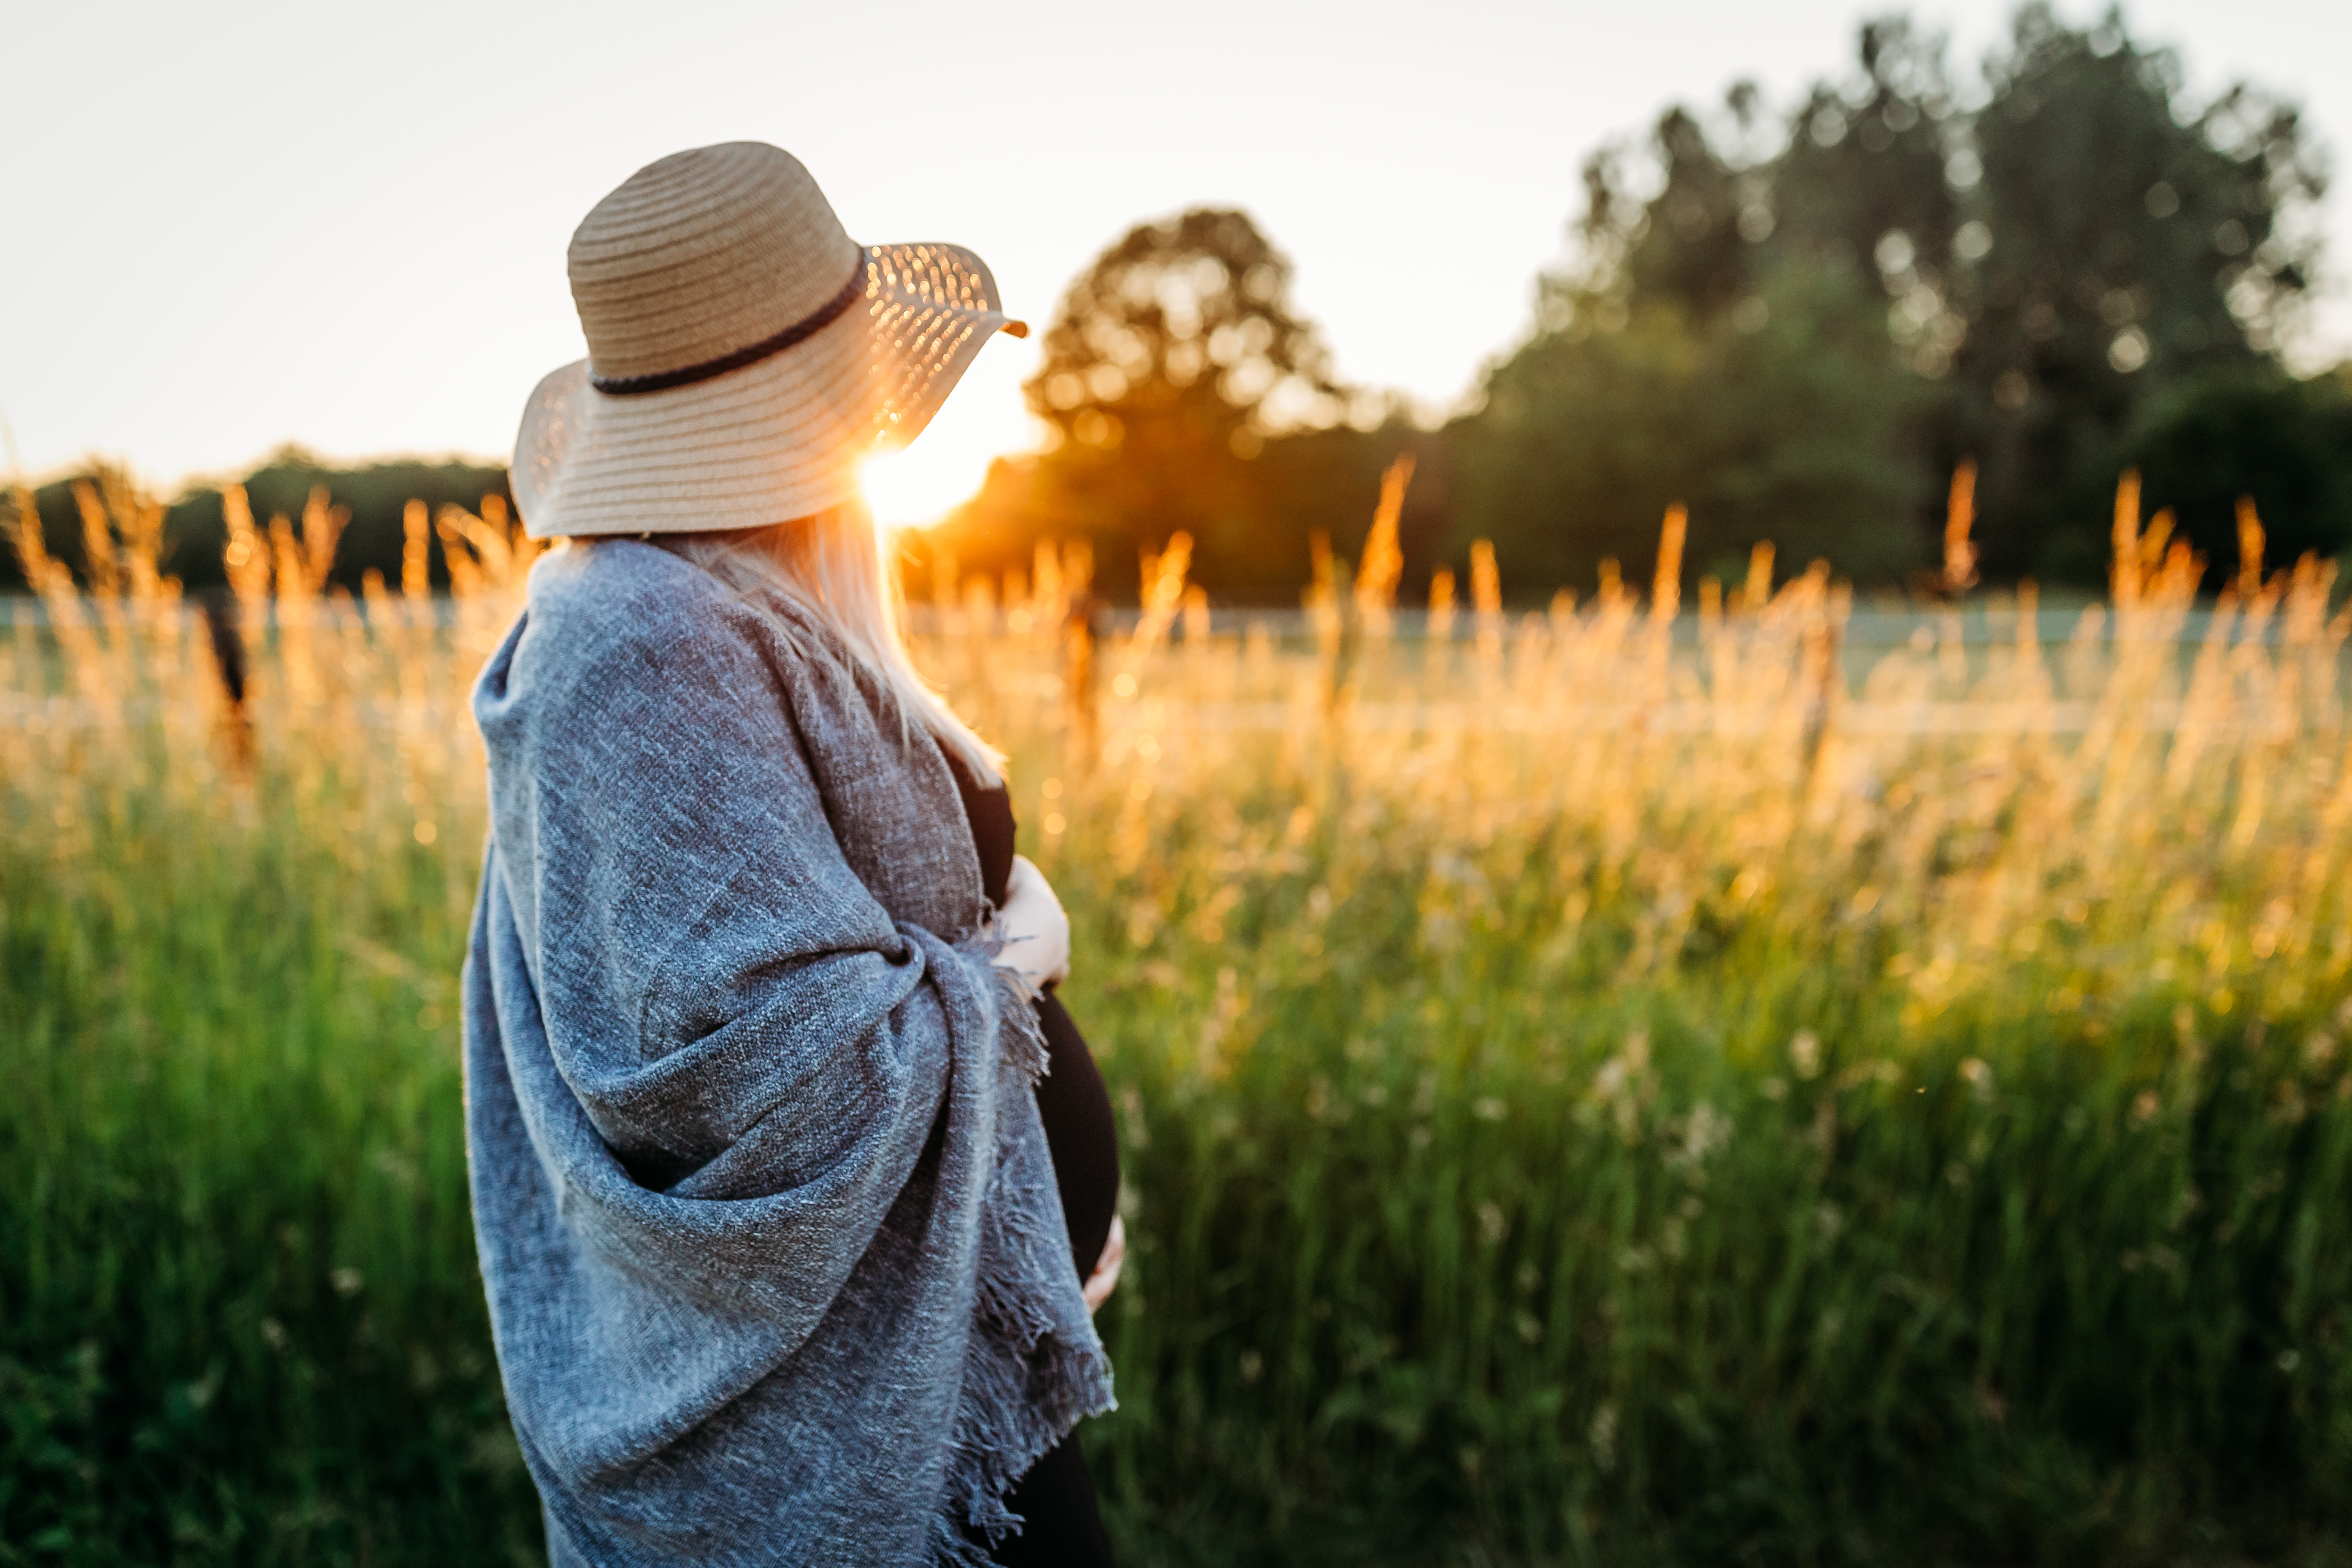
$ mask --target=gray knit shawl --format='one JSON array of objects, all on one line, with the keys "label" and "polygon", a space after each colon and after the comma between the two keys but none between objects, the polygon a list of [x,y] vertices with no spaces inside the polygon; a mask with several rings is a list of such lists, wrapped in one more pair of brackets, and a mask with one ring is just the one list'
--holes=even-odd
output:
[{"label": "gray knit shawl", "polygon": [[1109,1368],[1080,1293],[1032,1085],[1045,1060],[1032,1007],[1009,971],[995,967],[975,847],[947,763],[809,617],[782,601],[751,605],[663,549],[623,540],[558,550],[533,571],[526,611],[480,675],[473,707],[488,749],[492,824],[464,978],[469,1163],[479,1258],[513,1426],[543,1501],[555,1564],[982,1563],[965,1528],[1003,1535],[1004,1489],[1081,1416],[1111,1406]]}]

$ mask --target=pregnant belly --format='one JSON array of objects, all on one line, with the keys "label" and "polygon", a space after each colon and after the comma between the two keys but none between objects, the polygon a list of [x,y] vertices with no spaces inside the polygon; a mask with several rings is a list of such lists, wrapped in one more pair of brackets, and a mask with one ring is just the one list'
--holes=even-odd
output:
[{"label": "pregnant belly", "polygon": [[1106,1087],[1089,1049],[1060,998],[1049,990],[1037,1000],[1038,1017],[1047,1049],[1049,1070],[1035,1085],[1035,1097],[1055,1166],[1057,1186],[1067,1223],[1073,1258],[1081,1279],[1090,1274],[1105,1246],[1118,1201],[1119,1173],[1116,1131]]}]

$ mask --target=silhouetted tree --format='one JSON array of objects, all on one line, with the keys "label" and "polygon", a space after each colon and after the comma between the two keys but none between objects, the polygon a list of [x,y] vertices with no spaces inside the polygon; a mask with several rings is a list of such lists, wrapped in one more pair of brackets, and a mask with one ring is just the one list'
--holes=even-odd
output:
[{"label": "silhouetted tree", "polygon": [[[1630,550],[1631,529],[1665,496],[1691,501],[1693,538],[1805,534],[1843,569],[1864,575],[1903,567],[1928,541],[1942,478],[1962,456],[1980,458],[1979,535],[1985,573],[2100,582],[2107,537],[2104,500],[2134,432],[2205,378],[2234,387],[2273,358],[2309,279],[2311,248],[2283,218],[2320,194],[2315,161],[2294,110],[2243,85],[2200,109],[2185,102],[2174,58],[2134,46],[2115,13],[2089,30],[2068,29],[2038,4],[2018,13],[2008,46],[1989,66],[1990,101],[1973,114],[1958,106],[1936,41],[1896,17],[1864,26],[1854,79],[1814,87],[1777,138],[1764,134],[1752,88],[1738,87],[1712,118],[1677,107],[1659,119],[1646,151],[1655,194],[1641,198],[1626,149],[1608,149],[1587,164],[1578,261],[1540,283],[1536,335],[1490,373],[1483,410],[1458,426],[1459,535],[1490,532],[1506,553],[1575,568]],[[1817,363],[1776,330],[1731,353],[1800,300],[1811,323],[1841,322],[1819,340]],[[1755,480],[1760,432],[1772,432],[1769,484]]]},{"label": "silhouetted tree", "polygon": [[1876,291],[1892,279],[1934,297],[1906,300],[1905,316],[1917,316],[1916,335],[1902,344],[1924,374],[1939,375],[1951,360],[1951,325],[1930,331],[1952,286],[1955,239],[1961,223],[1960,195],[1949,179],[1950,161],[1964,151],[1964,129],[1945,69],[1940,41],[1919,34],[1906,19],[1892,18],[1864,24],[1859,37],[1860,79],[1846,89],[1817,83],[1789,121],[1786,145],[1763,173],[1770,204],[1766,220],[1751,220],[1765,254],[1825,265],[1845,272],[1866,291]]},{"label": "silhouetted tree", "polygon": [[1042,456],[997,464],[980,495],[937,535],[964,563],[1018,567],[1038,537],[1084,537],[1094,542],[1099,584],[1114,595],[1132,593],[1139,551],[1156,551],[1178,530],[1193,536],[1192,576],[1223,597],[1284,596],[1307,572],[1306,535],[1318,519],[1281,502],[1285,437],[1328,428],[1364,408],[1336,384],[1320,334],[1290,303],[1290,264],[1243,212],[1200,208],[1127,233],[1069,287],[1044,339],[1044,360],[1024,392],[1050,433]]},{"label": "silhouetted tree", "polygon": [[2286,565],[2305,551],[2342,557],[2352,545],[2352,399],[2340,374],[2298,381],[2268,365],[2238,374],[2200,377],[2155,401],[2122,446],[2117,461],[2143,473],[2143,510],[2169,509],[2179,531],[2208,558],[2210,580],[2216,585],[2238,569],[2236,508],[2240,497],[2253,500],[2267,533],[2266,557],[2273,566]]},{"label": "silhouetted tree", "polygon": [[1754,542],[1769,539],[1795,566],[1822,555],[1851,576],[1897,579],[1918,563],[1921,541],[1912,522],[1924,480],[1912,437],[1924,387],[1889,355],[1881,311],[1834,272],[1790,266],[1759,279],[1738,310],[1700,314],[1682,300],[1636,301],[1623,323],[1607,331],[1580,315],[1537,337],[1487,374],[1483,407],[1448,428],[1455,492],[1454,550],[1481,535],[1494,541],[1506,582],[1528,590],[1592,581],[1602,559],[1641,580],[1651,574],[1662,516],[1669,502],[1688,504],[1690,570],[1735,576]]},{"label": "silhouetted tree", "polygon": [[[397,585],[402,572],[405,509],[410,500],[423,500],[431,512],[448,503],[478,512],[487,495],[511,502],[505,468],[453,461],[397,460],[349,467],[334,466],[296,447],[283,447],[242,478],[253,515],[265,525],[273,513],[298,518],[312,489],[323,488],[351,516],[339,540],[330,582],[356,591],[365,572],[374,568]],[[227,539],[221,490],[215,483],[188,486],[167,508],[163,524],[163,569],[194,591],[225,584],[221,554]],[[72,491],[74,478],[92,477],[100,470],[94,466],[81,474],[40,487],[36,497],[49,552],[87,581],[82,521]],[[12,552],[0,548],[0,591],[21,590],[23,577]],[[429,554],[430,579],[438,587],[447,581],[438,545]]]},{"label": "silhouetted tree", "polygon": [[2284,212],[2318,195],[2321,182],[2295,112],[2242,85],[2198,111],[2183,101],[2179,64],[2168,52],[2138,49],[2114,15],[2087,33],[2064,27],[2040,5],[2021,12],[2008,52],[1992,66],[1993,97],[1970,127],[1983,177],[1967,202],[1984,254],[1962,284],[1969,331],[1960,357],[1953,444],[1983,451],[1984,565],[1989,572],[2096,579],[2105,552],[2096,499],[2114,482],[2117,445],[2148,406],[2201,375],[2240,376],[2269,359],[2307,283],[2311,252],[2280,229]]}]

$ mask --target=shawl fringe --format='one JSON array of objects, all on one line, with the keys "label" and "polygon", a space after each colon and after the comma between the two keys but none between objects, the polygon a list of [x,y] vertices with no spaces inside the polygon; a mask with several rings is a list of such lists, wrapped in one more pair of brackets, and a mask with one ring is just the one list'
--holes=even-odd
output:
[{"label": "shawl fringe", "polygon": [[[933,1522],[934,1562],[943,1568],[989,1568],[991,1558],[973,1534],[994,1543],[1017,1531],[1024,1521],[1006,1506],[1005,1496],[1037,1460],[1085,1417],[1114,1409],[1110,1363],[1098,1341],[1074,1346],[1054,1336],[1054,1321],[1032,1299],[1033,1282],[1049,1269],[1067,1267],[1066,1221],[1034,1199],[1040,1186],[1018,1168],[1024,1151],[1002,1138],[981,1230],[973,1335],[968,1354],[941,1512]],[[1048,1071],[1048,1053],[1034,1007],[1036,992],[1018,971],[994,965],[1003,1071],[1024,1092]],[[993,956],[1002,945],[984,936],[969,944]],[[1049,1173],[1042,1190],[1054,1191]]]}]

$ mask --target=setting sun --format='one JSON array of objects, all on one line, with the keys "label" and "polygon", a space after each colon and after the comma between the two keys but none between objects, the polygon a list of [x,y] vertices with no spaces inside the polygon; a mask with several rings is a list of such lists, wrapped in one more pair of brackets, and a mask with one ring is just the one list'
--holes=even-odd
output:
[{"label": "setting sun", "polygon": [[887,527],[923,527],[935,523],[979,490],[993,458],[1036,446],[1033,421],[1023,405],[1019,383],[1032,367],[1034,350],[1016,341],[997,339],[983,351],[930,425],[908,447],[877,454],[861,466],[862,487],[875,520]]},{"label": "setting sun", "polygon": [[904,449],[881,453],[866,459],[861,468],[861,484],[868,505],[877,521],[888,527],[923,527],[932,525],[978,489],[990,453],[972,454],[924,443]]}]

